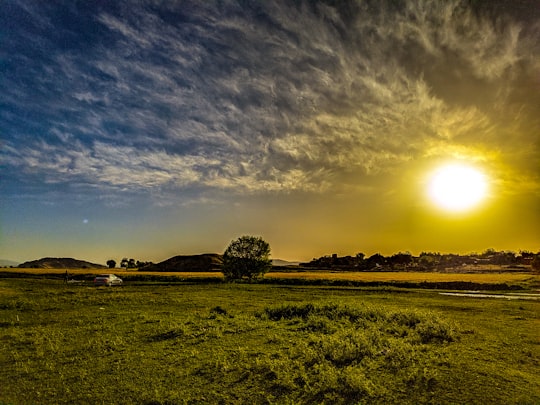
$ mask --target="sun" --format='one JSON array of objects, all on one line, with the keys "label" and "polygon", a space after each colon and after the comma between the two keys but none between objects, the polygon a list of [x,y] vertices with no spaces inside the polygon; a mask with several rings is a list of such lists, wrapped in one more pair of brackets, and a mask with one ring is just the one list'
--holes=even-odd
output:
[{"label": "sun", "polygon": [[488,183],[485,175],[479,170],[471,166],[459,163],[454,163],[443,166],[437,169],[432,175],[428,184],[428,194],[433,203],[438,207],[447,211],[456,212],[463,212],[474,208],[482,202],[486,198]]}]

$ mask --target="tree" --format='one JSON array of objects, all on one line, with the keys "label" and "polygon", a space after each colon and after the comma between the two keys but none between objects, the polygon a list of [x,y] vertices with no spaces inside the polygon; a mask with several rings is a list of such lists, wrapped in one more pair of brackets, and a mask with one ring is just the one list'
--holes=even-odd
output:
[{"label": "tree", "polygon": [[535,255],[531,263],[531,266],[534,272],[540,272],[540,253],[539,253]]},{"label": "tree", "polygon": [[432,269],[439,265],[441,261],[441,254],[438,252],[421,252],[418,261],[420,265],[426,269]]},{"label": "tree", "polygon": [[380,267],[386,264],[386,258],[382,255],[378,253],[375,254],[371,256],[365,261],[368,268]]},{"label": "tree", "polygon": [[111,259],[106,262],[106,263],[109,268],[112,269],[116,267],[116,261]]},{"label": "tree", "polygon": [[356,254],[356,259],[361,262],[362,261],[365,259],[365,254],[361,252],[360,252]]},{"label": "tree", "polygon": [[405,267],[405,269],[409,263],[410,265],[413,261],[412,255],[408,252],[403,253],[399,251],[399,253],[392,255],[388,260],[392,268],[396,267]]},{"label": "tree", "polygon": [[260,237],[250,236],[242,236],[229,244],[223,255],[223,260],[222,271],[227,280],[232,280],[246,278],[250,280],[263,275],[271,268],[270,249],[270,245]]}]

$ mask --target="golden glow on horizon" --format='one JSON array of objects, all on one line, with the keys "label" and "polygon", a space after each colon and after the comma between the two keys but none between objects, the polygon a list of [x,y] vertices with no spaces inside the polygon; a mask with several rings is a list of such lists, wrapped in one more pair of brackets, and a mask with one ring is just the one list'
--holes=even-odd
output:
[{"label": "golden glow on horizon", "polygon": [[484,174],[476,168],[460,163],[455,163],[443,166],[436,170],[429,181],[428,188],[428,194],[433,203],[438,207],[450,212],[461,212],[469,210],[477,206],[485,199],[487,192],[487,180]]}]

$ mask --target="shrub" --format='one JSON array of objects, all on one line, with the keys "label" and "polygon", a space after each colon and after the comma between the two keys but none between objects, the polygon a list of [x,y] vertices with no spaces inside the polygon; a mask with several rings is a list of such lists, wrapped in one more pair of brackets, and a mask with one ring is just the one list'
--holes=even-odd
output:
[{"label": "shrub", "polygon": [[417,325],[416,331],[422,343],[432,343],[434,342],[439,343],[448,342],[452,342],[456,339],[457,335],[453,326],[448,323],[435,318],[431,318],[424,321]]},{"label": "shrub", "polygon": [[225,316],[229,315],[228,314],[228,311],[220,306],[214,306],[210,311],[210,316],[213,317],[220,315]]},{"label": "shrub", "polygon": [[303,305],[285,305],[277,307],[269,307],[265,308],[265,312],[269,319],[276,321],[283,319],[292,319],[298,317],[305,319],[314,311],[315,307],[310,303]]},{"label": "shrub", "polygon": [[388,390],[404,393],[402,399],[412,394],[432,389],[439,381],[434,364],[445,358],[444,344],[457,340],[457,332],[452,323],[431,312],[405,309],[393,311],[382,305],[363,305],[353,306],[331,303],[321,305],[307,302],[265,308],[258,317],[273,322],[282,322],[282,327],[293,328],[305,332],[304,338],[295,342],[277,358],[268,355],[258,358],[251,370],[254,375],[260,372],[271,387],[271,391],[279,402],[285,397],[293,403],[328,403],[339,404],[380,402],[380,398],[387,398]]}]

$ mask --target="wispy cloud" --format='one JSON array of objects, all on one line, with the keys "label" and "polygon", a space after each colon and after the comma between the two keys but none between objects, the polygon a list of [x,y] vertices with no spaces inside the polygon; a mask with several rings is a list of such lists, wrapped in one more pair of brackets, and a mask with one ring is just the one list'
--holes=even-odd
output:
[{"label": "wispy cloud", "polygon": [[[460,1],[437,2],[411,1],[402,4],[382,1],[373,4],[346,2],[334,7],[324,3],[256,2],[227,4],[188,2],[150,7],[150,3],[118,3],[121,11],[97,8],[82,24],[102,34],[81,46],[56,50],[45,58],[37,47],[51,48],[59,40],[46,16],[54,15],[55,9],[24,6],[31,20],[42,28],[34,32],[28,24],[19,28],[15,34],[28,39],[27,49],[17,52],[13,67],[2,80],[2,102],[10,108],[2,111],[7,127],[2,153],[4,165],[18,177],[30,172],[50,183],[73,183],[145,191],[163,188],[181,190],[186,187],[233,190],[242,193],[312,191],[319,192],[339,188],[342,176],[355,171],[361,176],[394,171],[399,163],[453,148],[495,147],[514,127],[500,116],[511,106],[522,112],[523,122],[539,125],[534,111],[518,107],[525,104],[535,89],[516,88],[538,71],[540,50],[534,28],[527,29],[509,17],[494,19],[474,13]],[[534,142],[532,129],[516,134],[516,142]],[[538,153],[538,142],[531,147]]]}]

